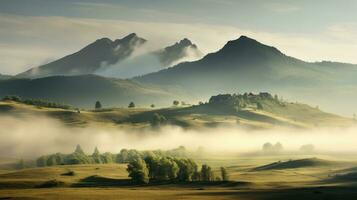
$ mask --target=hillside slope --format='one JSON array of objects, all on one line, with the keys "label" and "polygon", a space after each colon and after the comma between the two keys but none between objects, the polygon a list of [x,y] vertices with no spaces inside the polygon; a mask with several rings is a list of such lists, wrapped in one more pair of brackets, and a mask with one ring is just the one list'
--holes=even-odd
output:
[{"label": "hillside slope", "polygon": [[[108,125],[116,127],[139,128],[147,127],[148,128],[154,125],[176,125],[185,128],[203,128],[223,126],[236,126],[246,128],[254,128],[262,129],[278,127],[307,128],[336,126],[347,127],[353,124],[353,120],[324,112],[304,104],[280,102],[270,97],[258,95],[251,95],[243,103],[238,99],[244,96],[230,96],[222,102],[222,95],[213,96],[208,103],[200,105],[164,108],[157,109],[144,107],[140,108],[111,108],[93,111],[89,110],[82,110],[79,114],[76,110],[70,109],[46,108],[46,109],[20,103],[9,101],[0,102],[0,113],[4,115],[9,114],[23,114],[44,115],[58,119],[70,126],[83,126],[94,123]],[[161,116],[160,121],[154,121],[155,115]]]},{"label": "hillside slope", "polygon": [[0,96],[11,95],[17,95],[26,98],[43,99],[55,102],[67,104],[77,107],[93,108],[95,102],[99,100],[105,106],[127,106],[132,100],[138,105],[145,105],[147,106],[153,103],[159,105],[169,105],[174,98],[174,95],[155,87],[149,87],[127,80],[123,80],[111,78],[106,78],[94,75],[82,75],[80,76],[56,76],[37,79],[17,79],[5,80],[0,82]]}]

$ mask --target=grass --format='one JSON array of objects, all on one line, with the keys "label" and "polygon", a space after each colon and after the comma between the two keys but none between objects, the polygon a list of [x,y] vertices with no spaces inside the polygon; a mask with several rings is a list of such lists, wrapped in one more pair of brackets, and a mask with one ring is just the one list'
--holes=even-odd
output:
[{"label": "grass", "polygon": [[176,107],[155,109],[143,108],[117,108],[98,110],[85,110],[78,112],[75,110],[55,108],[47,108],[27,105],[10,101],[2,101],[0,104],[0,113],[5,114],[30,114],[35,116],[40,115],[49,116],[53,118],[61,120],[65,125],[82,127],[92,124],[98,124],[102,126],[128,128],[151,128],[150,123],[155,113],[165,116],[168,124],[177,125],[186,128],[198,128],[224,126],[239,126],[249,128],[257,128],[262,129],[277,127],[288,127],[307,128],[319,126],[347,126],[352,125],[353,120],[327,113],[303,104],[289,103],[282,107],[273,105],[269,102],[263,102],[264,110],[258,110],[251,108],[238,111],[225,110],[206,105],[189,107]]},{"label": "grass", "polygon": [[[41,199],[165,199],[255,199],[300,199],[297,197],[304,197],[304,199],[353,199],[357,193],[357,180],[350,178],[344,181],[343,176],[336,176],[341,173],[346,174],[356,172],[357,164],[352,162],[340,162],[314,158],[300,159],[284,162],[296,166],[292,168],[284,168],[264,170],[253,170],[263,165],[267,166],[271,161],[284,160],[286,156],[258,157],[253,158],[228,156],[226,157],[213,157],[196,160],[201,163],[211,163],[216,173],[218,173],[218,166],[226,166],[229,173],[231,182],[222,183],[218,182],[209,184],[199,183],[177,184],[173,183],[165,184],[153,184],[145,186],[136,186],[131,184],[127,176],[126,165],[113,164],[103,165],[82,165],[46,167],[4,172],[0,176],[0,198]],[[73,176],[64,174],[73,171]],[[307,162],[313,164],[302,165]],[[332,177],[340,177],[335,179]]]},{"label": "grass", "polygon": [[336,165],[339,163],[315,158],[305,158],[307,159],[291,160],[283,162],[280,161],[268,164],[269,165],[260,166],[256,168],[254,168],[255,171],[268,170],[276,170],[291,169],[308,167],[312,167],[327,166]]}]

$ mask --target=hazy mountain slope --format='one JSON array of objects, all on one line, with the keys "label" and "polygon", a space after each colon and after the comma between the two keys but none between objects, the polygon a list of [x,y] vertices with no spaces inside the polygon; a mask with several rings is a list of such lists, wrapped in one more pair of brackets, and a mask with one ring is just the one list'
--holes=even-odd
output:
[{"label": "hazy mountain slope", "polygon": [[198,49],[197,45],[193,44],[189,39],[185,38],[183,40],[156,52],[155,52],[159,58],[160,61],[163,66],[168,67],[179,63],[183,61],[187,61],[191,59],[196,59],[202,57],[202,52]]},{"label": "hazy mountain slope", "polygon": [[37,79],[17,79],[1,81],[0,84],[0,96],[11,95],[17,95],[26,98],[44,99],[60,103],[70,104],[70,105],[82,107],[92,108],[97,100],[102,102],[103,106],[127,106],[130,101],[134,101],[137,105],[143,105],[148,106],[153,103],[158,105],[162,104],[169,105],[174,98],[171,94],[157,88],[144,86],[140,84],[127,80],[111,79],[93,75],[83,75],[79,76],[67,76],[69,77],[59,76],[49,77]]},{"label": "hazy mountain slope", "polygon": [[97,70],[108,65],[114,64],[119,62],[130,56],[136,48],[147,41],[133,33],[123,38],[113,41],[107,38],[102,38],[87,46],[75,53],[64,57],[60,59],[50,63],[37,67],[31,69],[25,72],[19,74],[15,77],[22,78],[35,78],[58,75],[78,75],[89,74],[93,73]]},{"label": "hazy mountain slope", "polygon": [[[227,43],[222,49],[217,52],[209,54],[202,59],[198,61],[187,63],[182,63],[170,68],[136,78],[134,79],[140,82],[145,83],[158,84],[163,86],[170,85],[175,85],[184,89],[192,97],[202,97],[207,98],[210,94],[219,93],[226,93],[250,91],[268,91],[272,93],[278,93],[288,98],[306,102],[312,104],[319,105],[331,111],[351,115],[350,107],[354,105],[351,99],[356,98],[357,86],[357,79],[352,77],[357,77],[357,67],[353,65],[326,62],[316,63],[305,62],[285,55],[275,48],[260,43],[253,39],[243,36],[238,39]],[[336,108],[336,103],[341,104]]]},{"label": "hazy mountain slope", "polygon": [[3,80],[12,78],[12,76],[8,75],[0,74],[0,80]]},{"label": "hazy mountain slope", "polygon": [[96,74],[109,77],[124,78],[130,78],[141,75],[158,71],[166,68],[178,63],[188,61],[196,60],[202,57],[202,54],[198,47],[189,40],[185,38],[179,42],[165,48],[155,51],[149,51],[142,53],[138,55],[134,55],[119,63],[97,70]]}]

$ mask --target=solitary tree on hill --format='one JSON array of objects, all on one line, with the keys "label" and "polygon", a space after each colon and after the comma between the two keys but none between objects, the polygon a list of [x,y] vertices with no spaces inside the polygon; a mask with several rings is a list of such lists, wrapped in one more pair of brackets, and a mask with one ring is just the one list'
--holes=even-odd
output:
[{"label": "solitary tree on hill", "polygon": [[95,109],[101,109],[102,107],[102,105],[100,101],[96,101],[95,105]]},{"label": "solitary tree on hill", "polygon": [[128,108],[134,108],[135,107],[135,103],[134,102],[130,102]]},{"label": "solitary tree on hill", "polygon": [[173,103],[174,106],[178,106],[180,102],[178,100],[174,100]]}]

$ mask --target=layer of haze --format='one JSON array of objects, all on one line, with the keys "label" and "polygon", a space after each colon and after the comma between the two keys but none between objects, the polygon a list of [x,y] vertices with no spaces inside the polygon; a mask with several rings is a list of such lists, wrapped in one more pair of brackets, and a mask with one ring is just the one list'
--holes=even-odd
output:
[{"label": "layer of haze", "polygon": [[282,129],[255,131],[250,131],[235,127],[222,127],[199,130],[184,130],[178,127],[168,126],[164,127],[159,130],[129,130],[91,126],[84,128],[71,128],[63,126],[59,121],[45,117],[13,116],[0,116],[0,157],[34,158],[40,155],[59,152],[66,153],[71,153],[76,145],[80,144],[87,153],[91,154],[96,145],[103,152],[110,151],[108,152],[117,153],[123,148],[134,148],[142,150],[167,149],[171,149],[183,145],[189,149],[195,150],[200,146],[211,152],[222,151],[242,153],[259,151],[264,143],[269,142],[274,143],[279,142],[283,144],[286,151],[297,151],[301,145],[308,144],[313,144],[321,152],[325,151],[332,152],[357,152],[357,147],[355,144],[357,137],[355,128],[341,129],[337,128],[306,130],[296,130]]}]

